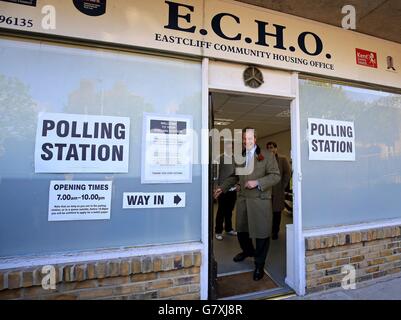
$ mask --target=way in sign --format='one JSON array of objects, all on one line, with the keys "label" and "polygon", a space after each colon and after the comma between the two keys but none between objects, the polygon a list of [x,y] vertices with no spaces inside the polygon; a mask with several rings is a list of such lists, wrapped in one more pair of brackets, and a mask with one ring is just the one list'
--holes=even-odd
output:
[{"label": "way in sign", "polygon": [[[148,205],[149,203],[150,195],[135,195],[133,196],[128,196],[128,204],[131,205]],[[156,195],[154,195],[153,198],[153,204],[157,205],[155,204],[163,205],[164,201],[164,196]]]},{"label": "way in sign", "polygon": [[168,192],[164,193],[123,193],[123,209],[145,208],[162,208],[181,207],[185,207],[185,193],[181,192]]}]

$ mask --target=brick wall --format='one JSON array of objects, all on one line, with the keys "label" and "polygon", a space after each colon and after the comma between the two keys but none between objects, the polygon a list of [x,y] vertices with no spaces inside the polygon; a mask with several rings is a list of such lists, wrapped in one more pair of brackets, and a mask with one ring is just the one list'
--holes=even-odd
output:
[{"label": "brick wall", "polygon": [[42,266],[26,269],[0,270],[0,299],[47,299],[51,300],[104,299],[200,299],[200,275],[201,255],[200,251],[191,253],[145,256],[112,260],[95,261],[68,265],[55,265],[56,271],[56,290],[44,290],[41,285],[42,279],[47,274],[42,274]]},{"label": "brick wall", "polygon": [[346,265],[352,265],[356,271],[356,286],[361,282],[375,279],[384,276],[401,272],[401,226],[379,228],[347,233],[343,233],[326,236],[312,237],[306,238],[305,249],[306,247],[306,288],[308,293],[326,290],[337,287],[341,287],[341,283],[346,274],[342,274],[342,268]]}]

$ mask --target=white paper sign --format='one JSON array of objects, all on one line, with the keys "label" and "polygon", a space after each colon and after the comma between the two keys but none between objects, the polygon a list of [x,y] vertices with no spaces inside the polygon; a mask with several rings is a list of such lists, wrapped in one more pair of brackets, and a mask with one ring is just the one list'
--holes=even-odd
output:
[{"label": "white paper sign", "polygon": [[61,221],[84,220],[97,220],[110,219],[112,181],[51,181],[49,192],[49,200],[48,221]]},{"label": "white paper sign", "polygon": [[186,196],[185,192],[175,192],[153,193],[123,193],[123,209],[133,209],[156,208],[172,208],[185,207],[186,203]]},{"label": "white paper sign", "polygon": [[96,116],[80,114],[46,113],[39,113],[36,137],[35,154],[35,173],[74,173],[78,172],[95,173],[124,173],[128,172],[130,119],[126,117]]},{"label": "white paper sign", "polygon": [[308,123],[309,149],[309,160],[321,160],[344,161],[355,161],[355,139],[354,122],[341,121],[309,118]]},{"label": "white paper sign", "polygon": [[141,183],[192,183],[192,155],[193,157],[192,144],[193,139],[192,130],[192,117],[181,115],[157,115],[144,113],[142,157],[142,166]]}]

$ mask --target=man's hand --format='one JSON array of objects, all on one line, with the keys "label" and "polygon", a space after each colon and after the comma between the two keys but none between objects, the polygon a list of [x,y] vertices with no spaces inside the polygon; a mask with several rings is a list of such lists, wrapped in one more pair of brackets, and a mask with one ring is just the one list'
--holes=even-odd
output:
[{"label": "man's hand", "polygon": [[250,180],[251,181],[247,181],[245,184],[245,188],[249,189],[253,189],[257,187],[259,184],[257,180]]},{"label": "man's hand", "polygon": [[215,199],[216,199],[220,196],[223,191],[219,186],[214,192],[213,196],[214,198]]}]

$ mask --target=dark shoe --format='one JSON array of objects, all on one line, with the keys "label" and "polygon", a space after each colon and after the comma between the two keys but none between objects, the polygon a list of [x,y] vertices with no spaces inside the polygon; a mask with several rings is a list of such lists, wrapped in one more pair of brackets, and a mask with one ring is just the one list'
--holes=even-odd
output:
[{"label": "dark shoe", "polygon": [[243,252],[240,252],[240,253],[236,255],[233,259],[234,262],[239,262],[244,260],[248,257],[252,257],[254,255],[249,255]]},{"label": "dark shoe", "polygon": [[255,268],[253,275],[253,280],[256,281],[257,281],[263,278],[264,274],[264,268],[257,268],[259,267]]},{"label": "dark shoe", "polygon": [[277,240],[278,238],[278,234],[273,234],[272,236],[272,240]]}]

